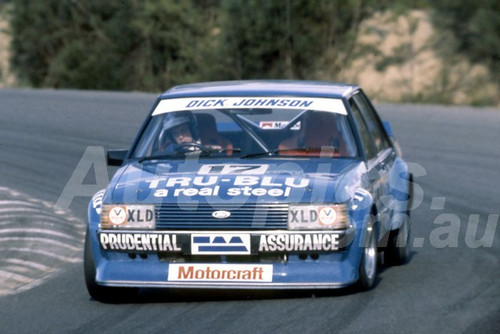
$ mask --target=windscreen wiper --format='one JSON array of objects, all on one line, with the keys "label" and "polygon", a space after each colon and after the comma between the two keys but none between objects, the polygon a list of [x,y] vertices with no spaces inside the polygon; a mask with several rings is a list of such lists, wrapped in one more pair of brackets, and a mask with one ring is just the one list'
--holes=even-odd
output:
[{"label": "windscreen wiper", "polygon": [[266,151],[254,153],[247,154],[240,156],[241,159],[257,157],[264,156],[271,156],[275,155],[277,150],[272,150],[274,151]]},{"label": "windscreen wiper", "polygon": [[[241,152],[241,148],[221,149],[205,147],[203,150],[198,150],[190,151],[188,150],[184,151],[172,152],[173,153],[155,155],[142,157],[138,159],[138,162],[141,163],[145,161],[156,160],[167,159],[171,158],[176,159],[181,158],[186,156],[199,155],[204,157],[209,156],[215,153],[215,154],[228,153],[228,152],[237,153]],[[228,155],[223,155],[226,156]]]},{"label": "windscreen wiper", "polygon": [[241,158],[250,158],[262,156],[274,156],[280,153],[285,152],[291,152],[295,151],[304,152],[320,152],[324,149],[321,147],[298,147],[294,148],[287,148],[277,149],[269,151],[265,151],[256,153],[252,153],[241,156]]},{"label": "windscreen wiper", "polygon": [[164,154],[154,155],[142,157],[138,159],[138,162],[141,163],[145,161],[155,160],[159,160],[173,158],[177,158],[185,156],[185,153],[183,152],[176,152],[174,153]]}]

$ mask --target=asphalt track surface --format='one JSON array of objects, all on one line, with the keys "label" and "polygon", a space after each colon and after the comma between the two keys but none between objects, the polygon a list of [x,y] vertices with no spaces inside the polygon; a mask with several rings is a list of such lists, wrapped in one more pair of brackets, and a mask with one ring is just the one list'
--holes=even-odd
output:
[{"label": "asphalt track surface", "polygon": [[[500,333],[500,268],[499,264],[500,162],[500,110],[488,108],[452,107],[413,105],[377,105],[383,119],[389,120],[415,176],[416,201],[412,212],[411,261],[402,267],[382,267],[375,289],[362,293],[347,289],[328,291],[233,292],[144,290],[134,302],[118,304],[103,304],[90,299],[84,284],[82,260],[83,238],[89,193],[99,187],[113,170],[104,168],[102,147],[121,148],[129,145],[155,98],[152,94],[35,90],[0,90],[0,272],[0,333],[130,333],[197,333],[201,332],[244,333]],[[80,196],[74,197],[68,184],[80,179]]]}]

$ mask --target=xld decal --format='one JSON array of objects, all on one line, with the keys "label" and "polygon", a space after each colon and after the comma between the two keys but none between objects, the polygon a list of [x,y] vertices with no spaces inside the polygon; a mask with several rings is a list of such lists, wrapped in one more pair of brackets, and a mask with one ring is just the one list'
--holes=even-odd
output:
[{"label": "xld decal", "polygon": [[112,228],[116,227],[129,228],[154,228],[155,224],[155,220],[154,205],[106,205],[101,222],[101,226],[105,228]]},{"label": "xld decal", "polygon": [[288,225],[291,230],[311,229],[334,228],[335,226],[342,227],[340,224],[345,224],[345,219],[342,213],[343,212],[340,207],[335,205],[329,206],[305,205],[297,205],[290,208],[288,218]]},{"label": "xld decal", "polygon": [[152,209],[145,209],[141,210],[133,209],[128,209],[127,212],[127,222],[130,223],[136,223],[149,222],[153,220],[154,218],[154,210]]}]

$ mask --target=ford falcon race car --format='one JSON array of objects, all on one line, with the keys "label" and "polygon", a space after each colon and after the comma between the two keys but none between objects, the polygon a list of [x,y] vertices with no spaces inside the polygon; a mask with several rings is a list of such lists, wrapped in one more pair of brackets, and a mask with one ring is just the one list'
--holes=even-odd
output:
[{"label": "ford falcon race car", "polygon": [[391,264],[401,264],[407,261],[409,250],[410,219],[409,212],[412,193],[412,177],[387,125],[381,121],[370,101],[358,86],[334,83],[293,81],[240,81],[184,85],[172,88],[158,97],[130,149],[107,151],[108,165],[120,166],[107,188],[95,194],[89,205],[89,220],[85,243],[84,266],[87,290],[94,299],[104,301],[135,294],[138,288],[316,289],[337,288],[355,284],[362,289],[370,289],[376,283],[378,259]]}]

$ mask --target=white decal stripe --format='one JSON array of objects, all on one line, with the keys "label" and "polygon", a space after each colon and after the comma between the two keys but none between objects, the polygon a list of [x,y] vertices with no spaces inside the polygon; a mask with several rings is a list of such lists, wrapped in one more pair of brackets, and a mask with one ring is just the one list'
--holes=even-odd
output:
[{"label": "white decal stripe", "polygon": [[252,97],[201,97],[165,99],[160,101],[153,113],[153,116],[176,111],[193,110],[233,109],[246,109],[250,108],[255,109],[276,109],[315,110],[336,113],[346,115],[347,112],[341,99],[327,98],[295,97]]}]

